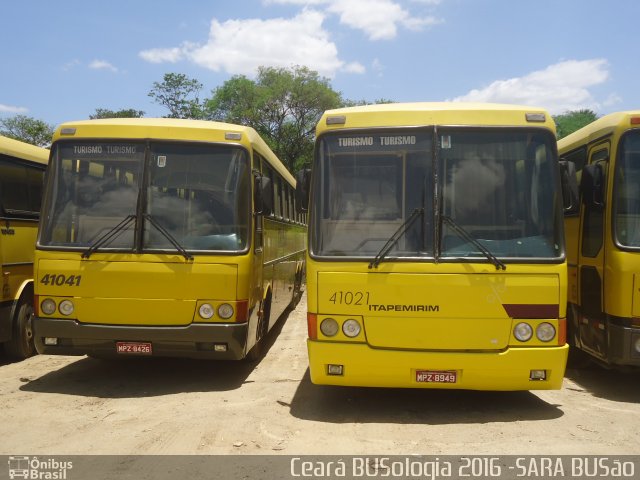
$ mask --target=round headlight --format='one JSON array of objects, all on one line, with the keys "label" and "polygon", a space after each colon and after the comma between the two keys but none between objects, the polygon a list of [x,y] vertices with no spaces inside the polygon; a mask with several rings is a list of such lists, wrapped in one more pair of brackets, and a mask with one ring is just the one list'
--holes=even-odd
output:
[{"label": "round headlight", "polygon": [[638,337],[635,342],[634,347],[636,352],[640,353],[640,337]]},{"label": "round headlight", "polygon": [[234,311],[233,307],[229,304],[223,304],[218,307],[218,314],[221,318],[226,319],[228,319],[232,317],[234,313]]},{"label": "round headlight", "polygon": [[342,329],[343,333],[348,337],[352,338],[357,336],[361,332],[361,327],[359,323],[354,319],[349,319],[343,323]]},{"label": "round headlight", "polygon": [[325,318],[320,325],[320,329],[323,334],[328,337],[332,337],[336,335],[339,329],[339,325],[338,325],[337,321],[332,318]]},{"label": "round headlight", "polygon": [[200,317],[204,319],[209,319],[213,317],[214,313],[214,309],[210,304],[206,303],[200,306],[198,312]]},{"label": "round headlight", "polygon": [[56,304],[54,300],[50,298],[45,298],[41,303],[40,307],[42,312],[47,315],[52,315],[56,310]]},{"label": "round headlight", "polygon": [[521,322],[516,325],[514,329],[514,335],[516,339],[522,342],[526,342],[526,341],[530,340],[533,334],[533,330],[531,326],[527,323]]},{"label": "round headlight", "polygon": [[59,309],[60,313],[66,316],[67,316],[71,315],[74,311],[74,305],[72,301],[67,299],[68,300],[63,300],[59,305]]},{"label": "round headlight", "polygon": [[539,324],[536,330],[536,335],[539,340],[543,342],[548,342],[552,340],[556,335],[556,331],[555,327],[551,324],[547,322],[542,322],[544,323]]}]

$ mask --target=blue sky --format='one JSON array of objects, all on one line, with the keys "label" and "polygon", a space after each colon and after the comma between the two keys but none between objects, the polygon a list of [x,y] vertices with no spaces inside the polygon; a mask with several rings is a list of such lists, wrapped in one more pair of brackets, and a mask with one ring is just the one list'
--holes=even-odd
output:
[{"label": "blue sky", "polygon": [[545,107],[553,114],[589,107],[599,114],[640,108],[639,65],[636,46],[640,4],[637,0],[185,0],[110,0],[105,2],[32,0],[3,2],[0,35],[0,118],[22,113],[53,124],[86,118],[98,108],[144,110],[147,116],[164,116],[168,112],[147,96],[155,81],[161,81],[165,72],[183,73],[203,83],[202,99],[232,76],[242,74],[252,77],[257,66],[307,66],[329,78],[333,88],[352,100],[436,101],[461,100],[527,104]]}]

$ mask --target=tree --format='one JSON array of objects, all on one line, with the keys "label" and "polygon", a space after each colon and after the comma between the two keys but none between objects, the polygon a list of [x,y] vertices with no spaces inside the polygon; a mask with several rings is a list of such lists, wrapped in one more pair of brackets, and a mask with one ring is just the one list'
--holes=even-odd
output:
[{"label": "tree", "polygon": [[115,111],[109,109],[101,108],[96,108],[95,113],[89,116],[90,119],[96,119],[119,118],[139,118],[144,117],[145,112],[140,110],[130,109],[122,109]]},{"label": "tree", "polygon": [[352,107],[370,105],[382,104],[386,104],[397,103],[394,101],[389,99],[381,98],[373,101],[368,101],[363,99],[358,101],[348,99],[343,101],[341,107]]},{"label": "tree", "polygon": [[54,126],[40,120],[24,115],[15,115],[15,116],[3,119],[0,119],[0,135],[1,135],[41,147],[50,147],[54,130]]},{"label": "tree", "polygon": [[203,118],[203,106],[200,101],[199,97],[199,93],[203,86],[199,81],[190,78],[183,74],[172,73],[168,73],[164,75],[162,82],[154,82],[152,90],[147,94],[157,103],[167,108],[170,112],[167,118],[183,118],[198,119]]},{"label": "tree", "polygon": [[243,76],[234,76],[212,92],[212,97],[205,102],[205,118],[251,126],[258,132],[291,172],[312,161],[315,126],[324,111],[341,106],[342,102],[340,94],[332,89],[328,80],[306,67],[297,66],[290,69],[269,67],[260,67],[255,81]]},{"label": "tree", "polygon": [[557,128],[557,138],[560,139],[595,121],[598,117],[596,113],[588,109],[584,109],[580,110],[564,112],[566,113],[559,115],[553,117]]}]

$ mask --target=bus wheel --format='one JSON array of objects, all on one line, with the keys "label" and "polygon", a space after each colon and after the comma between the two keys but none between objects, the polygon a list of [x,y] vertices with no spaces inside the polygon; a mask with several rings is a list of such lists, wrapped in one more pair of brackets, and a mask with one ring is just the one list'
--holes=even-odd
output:
[{"label": "bus wheel", "polygon": [[301,268],[296,272],[294,285],[292,298],[288,308],[294,309],[300,301],[302,294],[302,287],[303,271]]},{"label": "bus wheel", "polygon": [[31,298],[22,299],[18,306],[14,320],[12,338],[5,345],[5,353],[10,357],[18,359],[25,359],[35,354],[34,337],[32,319],[33,310],[30,299]]},{"label": "bus wheel", "polygon": [[581,343],[579,335],[579,329],[577,319],[579,318],[573,306],[569,305],[567,312],[567,334],[568,342],[570,347],[567,362],[567,368],[582,369],[591,365],[591,356],[580,348]]},{"label": "bus wheel", "polygon": [[265,341],[264,339],[268,332],[268,328],[270,317],[271,296],[269,294],[263,303],[259,316],[259,320],[256,332],[256,343],[248,353],[247,352],[246,359],[252,362],[260,359],[263,353],[263,348]]}]

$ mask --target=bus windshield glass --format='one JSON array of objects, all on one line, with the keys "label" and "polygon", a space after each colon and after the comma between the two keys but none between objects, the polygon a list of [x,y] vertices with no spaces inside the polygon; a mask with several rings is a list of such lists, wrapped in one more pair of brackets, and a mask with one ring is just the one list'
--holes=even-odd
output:
[{"label": "bus windshield glass", "polygon": [[[488,259],[487,255],[502,258],[561,258],[562,219],[557,192],[557,168],[552,135],[544,130],[491,128],[475,129],[450,127],[438,129],[412,129],[388,131],[346,132],[326,134],[319,141],[317,170],[314,174],[314,188],[320,192],[320,201],[316,202],[312,218],[315,225],[311,246],[313,255],[332,257],[373,257],[400,228],[401,234],[387,254],[388,258]],[[406,229],[401,228],[415,210],[425,212]]]},{"label": "bus windshield glass", "polygon": [[[49,196],[45,201],[40,246],[86,249],[100,245],[100,250],[114,249],[144,252],[176,250],[173,243],[177,242],[181,248],[192,251],[237,251],[245,249],[248,242],[249,208],[250,199],[248,163],[244,149],[217,145],[128,142],[64,142],[54,145],[49,180]],[[129,216],[136,219],[115,228]]]},{"label": "bus windshield glass", "polygon": [[614,199],[615,211],[614,215],[615,231],[617,242],[624,247],[640,248],[640,131],[632,131],[624,136],[621,144],[617,162],[616,183]]}]

